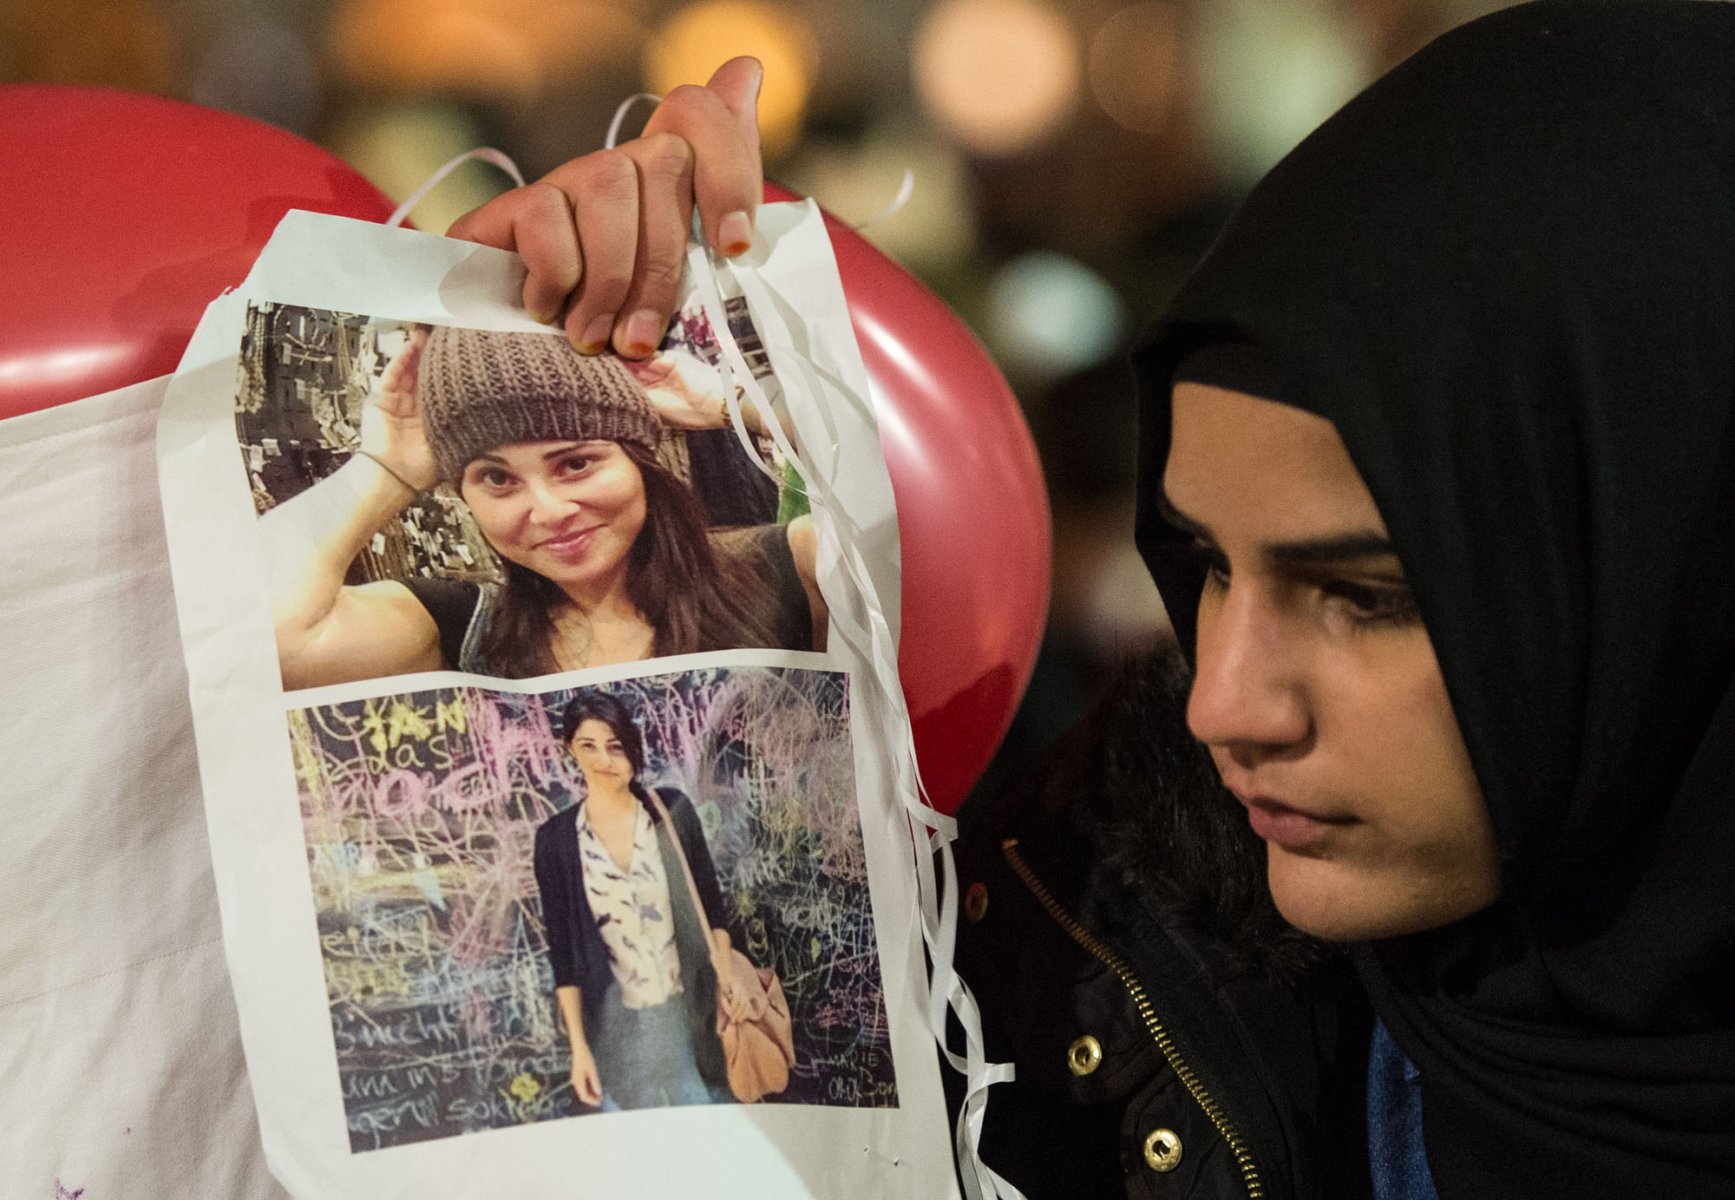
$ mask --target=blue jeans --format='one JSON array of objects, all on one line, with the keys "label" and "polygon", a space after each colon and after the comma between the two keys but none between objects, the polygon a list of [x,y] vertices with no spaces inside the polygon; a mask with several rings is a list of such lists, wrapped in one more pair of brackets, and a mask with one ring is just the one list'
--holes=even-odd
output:
[{"label": "blue jeans", "polygon": [[718,1099],[698,1074],[685,998],[678,995],[659,1005],[637,1009],[625,1008],[611,987],[603,1005],[601,1026],[590,1040],[602,1090],[602,1111],[714,1103]]}]

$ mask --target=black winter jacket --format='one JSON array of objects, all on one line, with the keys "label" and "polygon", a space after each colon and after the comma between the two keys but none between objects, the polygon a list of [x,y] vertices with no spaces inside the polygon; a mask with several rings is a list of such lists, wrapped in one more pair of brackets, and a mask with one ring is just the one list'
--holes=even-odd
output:
[{"label": "black winter jacket", "polygon": [[1352,1198],[1368,1195],[1364,1088],[1370,1015],[1345,960],[1294,932],[1275,914],[1263,881],[1263,848],[1184,726],[1185,667],[1172,651],[1132,663],[1099,709],[1064,741],[1037,780],[968,809],[958,857],[963,911],[956,962],[982,1009],[989,1060],[1014,1063],[1016,1080],[990,1088],[981,1152],[985,1161],[1033,1199],[1116,1197]]}]

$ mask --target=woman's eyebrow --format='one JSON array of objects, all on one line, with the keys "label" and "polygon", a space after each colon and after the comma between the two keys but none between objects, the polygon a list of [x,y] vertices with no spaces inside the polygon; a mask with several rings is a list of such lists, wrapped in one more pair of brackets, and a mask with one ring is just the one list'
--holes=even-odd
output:
[{"label": "woman's eyebrow", "polygon": [[1372,531],[1354,531],[1315,538],[1266,544],[1261,547],[1263,554],[1273,561],[1292,566],[1309,566],[1332,565],[1375,557],[1397,557],[1396,549],[1387,535]]},{"label": "woman's eyebrow", "polygon": [[575,441],[566,442],[544,453],[543,457],[545,461],[554,459],[573,452],[594,446],[607,444],[607,439],[587,439]]},{"label": "woman's eyebrow", "polygon": [[1159,514],[1166,522],[1182,533],[1206,542],[1214,540],[1207,526],[1187,515],[1175,506],[1164,492],[1159,491],[1156,497],[1156,502]]},{"label": "woman's eyebrow", "polygon": [[[1354,530],[1317,537],[1265,543],[1260,546],[1263,557],[1285,566],[1312,566],[1333,565],[1375,557],[1396,557],[1396,550],[1389,536],[1376,530]],[[1162,518],[1178,531],[1207,543],[1215,543],[1208,526],[1178,509],[1165,494],[1158,493],[1157,506]]]}]

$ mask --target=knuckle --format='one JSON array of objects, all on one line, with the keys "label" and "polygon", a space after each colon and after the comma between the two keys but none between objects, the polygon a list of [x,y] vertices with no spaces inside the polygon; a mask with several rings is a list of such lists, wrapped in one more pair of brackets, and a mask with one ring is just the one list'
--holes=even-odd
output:
[{"label": "knuckle", "polygon": [[641,168],[648,174],[663,176],[674,176],[684,173],[693,158],[692,148],[684,138],[672,133],[662,132],[647,135],[639,140],[637,158]]},{"label": "knuckle", "polygon": [[659,294],[671,293],[678,287],[685,261],[680,258],[666,258],[659,256],[640,263],[639,280],[642,289]]},{"label": "knuckle", "polygon": [[539,220],[568,218],[571,213],[570,201],[561,189],[545,181],[537,181],[517,190],[522,193],[518,202],[520,219]]},{"label": "knuckle", "polygon": [[688,83],[676,86],[665,95],[662,108],[672,107],[677,110],[687,109],[697,106],[703,106],[716,99],[715,94],[701,85]]},{"label": "knuckle", "polygon": [[683,84],[669,90],[647,124],[647,130],[682,129],[690,122],[707,120],[723,104],[718,96],[707,88],[696,84]]},{"label": "knuckle", "polygon": [[623,150],[609,149],[595,152],[579,162],[575,173],[578,190],[587,196],[610,200],[628,198],[636,189],[636,167]]},{"label": "knuckle", "polygon": [[626,275],[611,271],[604,273],[595,273],[587,276],[583,288],[583,309],[590,314],[616,313],[620,310],[629,292],[631,280]]}]

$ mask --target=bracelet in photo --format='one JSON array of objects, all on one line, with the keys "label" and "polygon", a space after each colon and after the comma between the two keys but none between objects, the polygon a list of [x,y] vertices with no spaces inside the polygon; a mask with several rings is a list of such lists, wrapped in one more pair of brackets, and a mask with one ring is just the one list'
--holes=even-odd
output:
[{"label": "bracelet in photo", "polygon": [[419,495],[422,489],[415,487],[396,470],[377,455],[364,449],[358,449],[355,453],[372,461],[414,495]]}]

